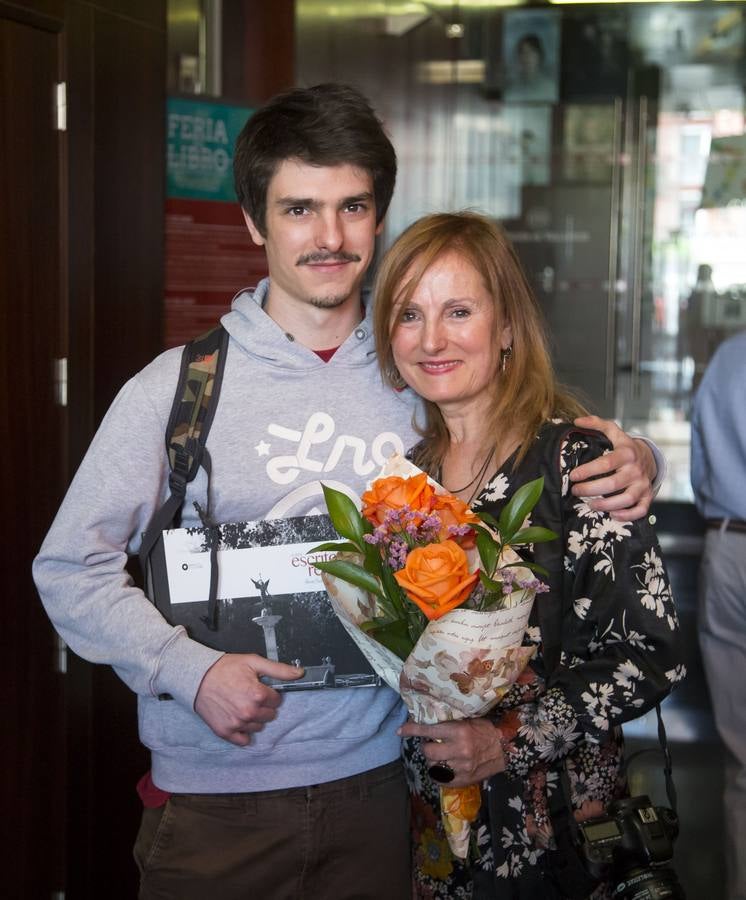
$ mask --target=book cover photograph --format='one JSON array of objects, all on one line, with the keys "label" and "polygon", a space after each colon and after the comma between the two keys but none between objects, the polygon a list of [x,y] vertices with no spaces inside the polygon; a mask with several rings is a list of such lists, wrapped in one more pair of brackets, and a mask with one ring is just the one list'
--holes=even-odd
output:
[{"label": "book cover photograph", "polygon": [[[272,660],[299,665],[306,669],[303,678],[291,682],[269,681],[277,690],[299,690],[373,686],[383,683],[335,615],[314,560],[330,558],[334,552],[308,553],[317,544],[340,539],[326,514],[301,517],[225,524],[211,528],[183,528],[164,531],[153,553],[151,573],[153,600],[168,622],[184,626],[192,639],[211,647],[229,652],[256,653]],[[208,600],[212,570],[211,549],[217,546],[217,606],[215,628],[209,627]]]}]

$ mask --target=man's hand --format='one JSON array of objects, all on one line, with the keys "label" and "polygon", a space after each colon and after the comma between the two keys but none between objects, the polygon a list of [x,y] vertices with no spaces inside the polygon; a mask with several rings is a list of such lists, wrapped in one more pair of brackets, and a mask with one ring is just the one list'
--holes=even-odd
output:
[{"label": "man's hand", "polygon": [[[615,422],[594,416],[584,416],[573,421],[578,427],[596,430],[603,433],[613,445],[613,450],[597,459],[578,467],[570,472],[570,480],[574,483],[572,490],[573,496],[598,498],[586,501],[593,509],[610,512],[614,518],[623,521],[631,521],[641,518],[646,514],[653,499],[652,483],[657,473],[655,459],[646,442],[632,438],[619,428]],[[605,477],[588,480],[600,475]]]},{"label": "man's hand", "polygon": [[274,719],[282,698],[279,693],[259,680],[260,676],[265,675],[284,680],[293,680],[303,675],[303,669],[266,659],[256,654],[237,654],[227,653],[214,663],[204,676],[196,696],[194,709],[217,735],[227,741],[240,746],[249,745],[252,734],[263,729],[265,723]]},{"label": "man's hand", "polygon": [[421,748],[429,766],[437,762],[447,762],[454,772],[454,780],[448,783],[448,787],[462,787],[480,782],[484,779],[504,770],[505,762],[497,728],[489,719],[476,718],[433,725],[421,725],[411,722],[405,723],[397,732],[403,737],[422,737]]}]

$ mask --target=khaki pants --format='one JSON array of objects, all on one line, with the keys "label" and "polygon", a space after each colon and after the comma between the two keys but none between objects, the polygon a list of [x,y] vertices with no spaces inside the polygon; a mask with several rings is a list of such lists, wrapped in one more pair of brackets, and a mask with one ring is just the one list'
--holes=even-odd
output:
[{"label": "khaki pants", "polygon": [[411,898],[408,799],[401,763],[397,761],[361,775],[308,787],[244,794],[173,794],[164,807],[145,810],[133,853],[141,873],[140,900],[344,900],[407,900]]},{"label": "khaki pants", "polygon": [[746,900],[746,692],[742,686],[746,667],[746,533],[707,530],[700,573],[699,635],[703,661],[710,692],[716,725],[726,749],[724,805],[725,857],[728,900]]}]

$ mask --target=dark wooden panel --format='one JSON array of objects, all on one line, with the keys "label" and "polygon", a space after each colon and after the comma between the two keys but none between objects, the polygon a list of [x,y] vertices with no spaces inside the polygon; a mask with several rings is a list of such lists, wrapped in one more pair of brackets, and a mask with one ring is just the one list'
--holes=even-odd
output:
[{"label": "dark wooden panel", "polygon": [[108,13],[128,19],[133,22],[164,32],[166,25],[166,3],[161,0],[94,0],[87,5],[104,13]]},{"label": "dark wooden panel", "polygon": [[69,440],[70,478],[82,457],[94,432],[93,391],[93,332],[94,310],[93,280],[95,253],[93,205],[94,193],[94,154],[93,11],[87,3],[71,2],[68,6],[66,23],[68,98],[68,177],[70,186],[67,221],[69,239],[68,254],[68,311],[69,383]]},{"label": "dark wooden panel", "polygon": [[280,91],[292,87],[295,81],[295,3],[291,0],[275,0],[271,4],[258,0],[244,0],[243,18],[245,27],[244,40],[244,86],[245,98],[253,105],[261,104]]},{"label": "dark wooden panel", "polygon": [[245,23],[244,0],[223,0],[222,37],[222,90],[224,98],[230,99],[239,104],[246,102],[246,93],[244,87],[244,70],[245,36],[246,28]]},{"label": "dark wooden panel", "polygon": [[101,418],[123,381],[157,355],[162,345],[164,165],[165,153],[165,33],[145,29],[121,19],[94,12],[95,55],[93,60],[95,88],[94,160],[95,280],[95,312],[94,335],[95,358],[94,413],[96,421]]},{"label": "dark wooden panel", "polygon": [[64,714],[62,677],[54,672],[54,635],[31,580],[30,565],[59,503],[64,466],[65,416],[53,397],[53,359],[60,355],[60,318],[63,302],[60,287],[60,136],[52,128],[52,93],[58,70],[58,38],[54,33],[0,18],[0,130],[3,158],[0,180],[0,357],[3,366],[0,405],[3,438],[0,442],[0,495],[4,512],[2,616],[0,663],[3,721],[2,795],[6,821],[13,827],[3,829],[4,897],[46,897],[63,886],[64,834]]},{"label": "dark wooden panel", "polygon": [[[156,355],[161,345],[163,205],[165,106],[165,0],[149,0],[144,14],[136,3],[106,4],[70,0],[65,24],[68,43],[69,223],[70,459],[73,472],[114,394],[126,378]],[[68,682],[68,734],[70,809],[67,895],[76,900],[129,900],[137,894],[137,873],[131,853],[141,811],[134,785],[149,763],[137,737],[136,699],[107,666],[93,666],[75,657],[70,660]]]},{"label": "dark wooden panel", "polygon": [[65,5],[65,0],[0,0],[0,16],[6,19],[16,21],[46,30],[58,31],[64,17]]}]

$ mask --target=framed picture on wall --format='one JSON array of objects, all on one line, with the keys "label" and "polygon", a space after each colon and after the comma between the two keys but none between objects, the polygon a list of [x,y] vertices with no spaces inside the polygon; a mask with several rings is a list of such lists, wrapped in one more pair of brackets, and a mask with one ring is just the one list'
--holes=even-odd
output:
[{"label": "framed picture on wall", "polygon": [[503,100],[510,102],[529,102],[552,103],[558,100],[560,22],[555,11],[533,10],[517,10],[505,13],[504,19],[502,52],[504,75]]},{"label": "framed picture on wall", "polygon": [[552,134],[552,106],[545,104],[530,104],[514,105],[505,105],[502,115],[508,125],[509,139],[508,159],[515,162],[517,181],[521,186],[545,186],[550,183],[552,154],[551,138]]},{"label": "framed picture on wall", "polygon": [[614,125],[615,107],[611,102],[607,104],[572,104],[565,106],[563,121],[562,176],[565,181],[577,182],[585,184],[610,182],[612,173],[614,150]]}]

